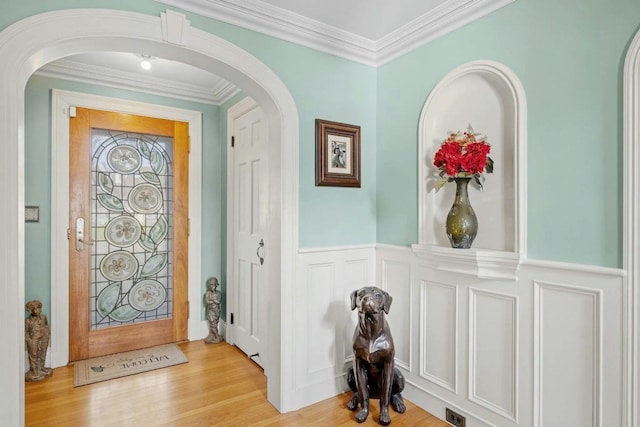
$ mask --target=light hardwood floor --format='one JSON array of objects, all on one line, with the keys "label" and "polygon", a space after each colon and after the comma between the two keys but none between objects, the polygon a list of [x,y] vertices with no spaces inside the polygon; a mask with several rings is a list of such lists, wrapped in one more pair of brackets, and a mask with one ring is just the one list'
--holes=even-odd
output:
[{"label": "light hardwood floor", "polygon": [[[266,379],[261,369],[235,347],[227,344],[207,345],[200,341],[179,344],[189,361],[189,363],[77,388],[73,388],[73,367],[55,368],[53,376],[43,381],[25,384],[25,414],[26,426],[63,426],[67,427],[112,426],[181,426],[357,426],[353,413],[345,407],[352,393],[345,393],[292,413],[280,414],[266,401]],[[392,426],[445,427],[449,425],[405,400],[408,409],[403,415],[391,411]],[[374,399],[371,406],[371,414],[363,426],[378,426],[379,402]]]}]

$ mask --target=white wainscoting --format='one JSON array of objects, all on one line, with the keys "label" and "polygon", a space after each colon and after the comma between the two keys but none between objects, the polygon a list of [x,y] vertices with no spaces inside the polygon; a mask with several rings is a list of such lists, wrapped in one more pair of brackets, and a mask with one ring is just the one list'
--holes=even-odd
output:
[{"label": "white wainscoting", "polygon": [[417,255],[409,248],[378,244],[376,248],[378,283],[394,297],[388,318],[396,346],[397,365],[403,369],[407,382],[404,397],[444,420],[446,406],[466,417],[467,426],[584,427],[623,426],[622,408],[626,360],[624,360],[624,288],[626,279],[622,270],[528,260],[522,261],[512,278],[487,277],[438,269],[438,261]]},{"label": "white wainscoting", "polygon": [[418,299],[419,291],[415,292],[411,285],[412,279],[411,263],[401,257],[387,257],[378,266],[380,274],[377,278],[378,286],[388,292],[392,298],[392,303],[387,318],[392,331],[395,348],[395,365],[411,371],[416,364],[412,362],[412,345],[415,341],[412,336],[416,331],[417,323],[411,321],[415,312],[412,301]]},{"label": "white wainscoting", "polygon": [[[294,362],[297,403],[300,408],[334,396],[347,390],[346,369],[353,362],[351,342],[356,323],[355,313],[350,313],[350,296],[351,292],[364,286],[374,286],[376,282],[376,264],[375,245],[368,246],[310,249],[300,250],[298,258],[298,273],[295,294],[295,306],[293,316],[294,322],[294,341],[298,349]],[[393,275],[399,274],[393,269]]]},{"label": "white wainscoting", "polygon": [[[421,295],[419,308],[420,342],[419,354],[420,366],[419,376],[430,382],[440,386],[453,393],[457,393],[458,373],[457,357],[458,351],[458,290],[456,286],[424,280],[420,280]],[[427,328],[423,325],[439,325],[439,328]],[[440,351],[429,351],[433,348],[438,348]]]},{"label": "white wainscoting", "polygon": [[586,426],[602,426],[602,364],[603,360],[602,335],[603,324],[602,309],[602,290],[558,283],[534,282],[534,340],[537,344],[534,350],[534,377],[537,384],[535,398],[534,418],[539,425],[547,425],[553,422]]},{"label": "white wainscoting", "polygon": [[352,362],[351,341],[356,322],[355,313],[350,311],[350,292],[363,286],[376,285],[388,291],[393,299],[388,316],[396,347],[396,364],[405,374],[407,385],[403,394],[407,399],[444,420],[447,406],[466,417],[467,427],[491,426],[522,427],[591,427],[626,426],[623,411],[625,378],[628,374],[624,348],[625,320],[624,301],[626,278],[622,270],[527,260],[521,261],[512,275],[484,275],[480,269],[473,274],[464,269],[438,268],[442,261],[406,247],[379,245],[305,250],[299,251],[293,330],[298,349],[293,367],[299,408],[336,395],[348,389],[344,375]]},{"label": "white wainscoting", "polygon": [[478,405],[503,416],[509,420],[518,423],[518,345],[519,339],[518,316],[518,297],[511,295],[473,288],[469,288],[469,372],[468,399]]}]

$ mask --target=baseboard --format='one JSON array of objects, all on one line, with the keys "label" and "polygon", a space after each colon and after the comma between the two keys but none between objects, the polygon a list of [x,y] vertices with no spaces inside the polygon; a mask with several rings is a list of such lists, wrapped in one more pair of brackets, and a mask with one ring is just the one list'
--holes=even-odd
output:
[{"label": "baseboard", "polygon": [[[316,383],[300,388],[296,390],[297,402],[297,407],[302,408],[339,395],[349,390],[344,373],[329,380]],[[343,410],[348,411],[346,407]]]},{"label": "baseboard", "polygon": [[466,427],[493,427],[495,425],[477,416],[462,409],[450,402],[444,400],[431,393],[423,388],[418,386],[407,380],[405,383],[405,388],[402,394],[404,398],[438,418],[445,421],[445,412],[448,407],[466,418]]}]

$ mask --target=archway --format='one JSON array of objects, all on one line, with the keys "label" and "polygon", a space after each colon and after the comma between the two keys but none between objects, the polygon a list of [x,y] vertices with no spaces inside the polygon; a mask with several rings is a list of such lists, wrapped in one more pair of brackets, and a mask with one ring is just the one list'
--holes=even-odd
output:
[{"label": "archway", "polygon": [[24,421],[24,329],[23,325],[24,285],[24,89],[31,74],[48,62],[71,55],[91,51],[127,51],[142,52],[192,65],[211,72],[237,84],[263,107],[269,121],[269,156],[273,161],[269,171],[271,225],[265,241],[270,242],[275,267],[268,273],[269,319],[267,342],[268,355],[265,361],[265,374],[268,379],[267,399],[279,410],[285,412],[293,409],[293,377],[283,366],[291,366],[293,358],[292,343],[293,286],[295,273],[295,258],[298,242],[298,117],[294,100],[283,83],[267,66],[245,51],[222,39],[204,31],[192,28],[184,15],[167,10],[158,17],[122,11],[90,9],[79,9],[50,12],[29,17],[10,26],[0,33],[0,90],[5,95],[0,101],[0,142],[4,151],[0,161],[0,193],[5,201],[0,206],[0,267],[4,274],[4,283],[0,288],[0,339],[10,351],[0,353],[0,390],[3,419],[8,425],[22,425]]},{"label": "archway", "polygon": [[626,323],[628,327],[627,363],[626,367],[628,380],[625,392],[627,396],[624,416],[628,425],[637,425],[640,418],[640,293],[640,262],[638,258],[640,251],[640,217],[638,189],[640,185],[640,31],[638,31],[630,44],[625,58],[624,69],[624,83],[623,94],[624,100],[623,121],[624,131],[623,148],[624,170],[623,176],[624,190],[624,227],[623,232],[624,246],[624,269],[627,273],[626,294]]}]

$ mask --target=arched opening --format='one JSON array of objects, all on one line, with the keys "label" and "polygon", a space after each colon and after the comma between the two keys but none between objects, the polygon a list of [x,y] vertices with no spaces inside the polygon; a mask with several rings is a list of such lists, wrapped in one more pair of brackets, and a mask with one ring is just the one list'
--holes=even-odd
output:
[{"label": "arched opening", "polygon": [[624,415],[629,425],[637,425],[640,416],[638,408],[640,404],[640,367],[639,362],[640,322],[640,294],[639,290],[640,280],[640,262],[637,257],[640,252],[640,219],[638,190],[640,183],[640,31],[638,31],[629,46],[625,60],[624,69],[624,87],[623,91],[624,103],[623,119],[624,133],[623,149],[624,169],[623,177],[624,217],[623,232],[624,246],[624,269],[627,273],[626,292],[626,323],[629,327],[627,338],[627,364],[626,369],[629,373],[625,392],[628,397]]},{"label": "arched opening", "polygon": [[279,410],[285,412],[292,409],[293,380],[282,366],[290,366],[292,358],[292,321],[289,317],[293,311],[292,295],[298,227],[298,116],[294,101],[285,85],[269,68],[245,51],[207,32],[190,27],[184,15],[168,11],[157,17],[121,11],[82,9],[51,12],[27,18],[12,25],[0,33],[0,89],[5,95],[0,102],[0,133],[4,154],[0,159],[0,188],[5,201],[0,207],[0,232],[4,237],[0,243],[0,262],[6,281],[0,289],[0,321],[3,326],[0,336],[7,347],[13,349],[0,355],[0,393],[5,397],[2,411],[9,425],[22,425],[24,416],[24,331],[23,324],[24,290],[24,90],[29,77],[44,64],[67,56],[90,51],[139,51],[195,66],[234,82],[263,107],[269,123],[269,157],[273,160],[269,168],[270,206],[271,217],[268,236],[276,268],[269,270],[268,295],[269,322],[267,326],[265,372],[268,379],[268,399]]}]

